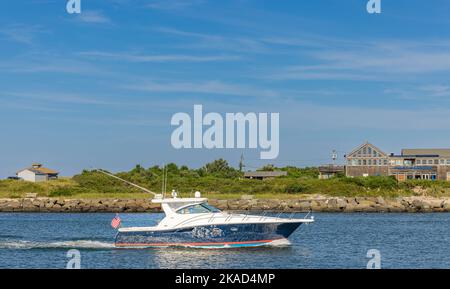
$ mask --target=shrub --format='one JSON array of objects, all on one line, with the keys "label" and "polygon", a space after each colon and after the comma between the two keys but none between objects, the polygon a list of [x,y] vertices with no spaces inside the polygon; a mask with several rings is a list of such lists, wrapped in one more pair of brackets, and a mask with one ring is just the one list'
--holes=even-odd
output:
[{"label": "shrub", "polygon": [[355,184],[355,185],[369,189],[385,189],[389,190],[399,188],[399,184],[398,183],[395,179],[394,177],[374,176],[371,176],[370,177],[366,177],[344,178],[339,178],[342,182],[350,184]]},{"label": "shrub", "polygon": [[291,194],[300,193],[306,192],[309,188],[307,185],[301,184],[290,184],[286,186],[285,187],[284,192],[287,193]]},{"label": "shrub", "polygon": [[56,197],[67,196],[71,196],[74,194],[74,190],[72,188],[64,187],[59,187],[54,189],[49,193],[49,197]]}]

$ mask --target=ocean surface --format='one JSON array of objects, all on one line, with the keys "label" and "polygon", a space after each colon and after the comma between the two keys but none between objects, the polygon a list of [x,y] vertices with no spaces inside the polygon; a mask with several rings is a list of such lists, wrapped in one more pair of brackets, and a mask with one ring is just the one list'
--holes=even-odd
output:
[{"label": "ocean surface", "polygon": [[[365,268],[370,259],[367,254],[372,248],[379,251],[381,258],[381,268],[450,268],[450,214],[445,213],[427,214],[370,214],[318,213],[314,214],[316,223],[303,225],[291,236],[289,245],[253,248],[223,249],[158,248],[150,249],[116,249],[113,244],[115,230],[111,228],[110,223],[115,214],[82,214],[0,213],[0,268],[65,268],[73,256],[67,256],[69,249],[79,250],[81,268],[278,268]],[[160,214],[121,214],[123,226],[146,225],[153,225],[164,216]]]}]

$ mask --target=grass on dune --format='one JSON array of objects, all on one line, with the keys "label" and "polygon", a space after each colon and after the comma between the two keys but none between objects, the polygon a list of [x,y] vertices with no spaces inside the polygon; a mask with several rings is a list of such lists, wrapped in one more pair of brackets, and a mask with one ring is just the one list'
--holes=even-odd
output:
[{"label": "grass on dune", "polygon": [[[200,169],[190,169],[185,166],[179,167],[174,164],[169,164],[167,168],[168,191],[177,190],[182,197],[193,196],[195,191],[199,191],[208,198],[225,199],[238,199],[243,195],[251,195],[259,199],[277,199],[308,198],[319,195],[326,196],[353,197],[363,196],[374,197],[380,196],[388,198],[421,194],[426,194],[432,196],[450,196],[450,182],[436,181],[415,180],[399,183],[393,177],[383,177],[349,178],[342,176],[326,180],[318,180],[318,168],[302,168],[288,167],[282,168],[266,167],[265,170],[283,170],[288,172],[287,176],[262,181],[243,178],[243,173],[229,166],[225,160],[218,160],[204,166]],[[5,180],[0,181],[0,198],[10,197],[15,198],[23,197],[28,193],[36,193],[41,197],[82,198],[88,199],[97,198],[119,198],[123,199],[132,198],[142,199],[151,197],[151,195],[115,179],[97,172],[84,171],[72,178],[67,178],[41,183],[32,183],[23,181]],[[148,188],[157,193],[161,191],[162,175],[162,168],[155,166],[146,169],[138,165],[132,171],[119,173],[117,175],[127,180]],[[420,193],[415,189],[421,188]]]}]

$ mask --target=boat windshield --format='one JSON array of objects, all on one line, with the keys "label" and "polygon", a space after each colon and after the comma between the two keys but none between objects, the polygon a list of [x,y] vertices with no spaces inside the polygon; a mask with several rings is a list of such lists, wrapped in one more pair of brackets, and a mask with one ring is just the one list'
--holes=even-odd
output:
[{"label": "boat windshield", "polygon": [[182,214],[189,214],[208,213],[216,213],[220,212],[220,210],[206,203],[201,203],[203,204],[197,204],[186,207],[183,208],[177,211],[177,213]]}]

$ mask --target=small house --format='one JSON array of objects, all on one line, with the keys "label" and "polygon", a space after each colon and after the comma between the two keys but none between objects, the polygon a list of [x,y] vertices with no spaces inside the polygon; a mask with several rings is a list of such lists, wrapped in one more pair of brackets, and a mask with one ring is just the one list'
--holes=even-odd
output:
[{"label": "small house", "polygon": [[16,173],[17,177],[23,180],[31,182],[43,182],[55,179],[57,179],[59,174],[57,171],[43,167],[42,164],[34,163],[31,167],[21,170]]},{"label": "small house", "polygon": [[329,179],[341,175],[339,174],[345,175],[345,167],[343,166],[334,165],[331,164],[329,165],[320,166],[319,169],[319,179]]}]

